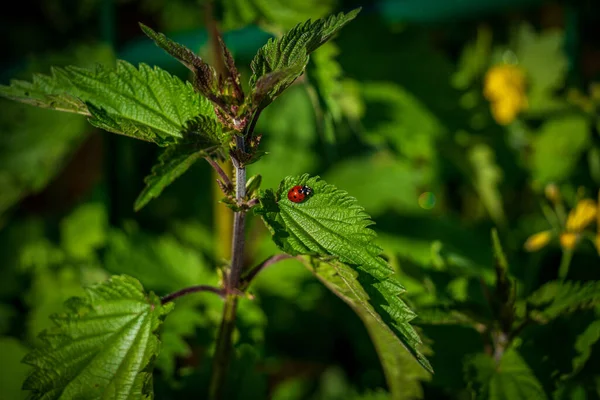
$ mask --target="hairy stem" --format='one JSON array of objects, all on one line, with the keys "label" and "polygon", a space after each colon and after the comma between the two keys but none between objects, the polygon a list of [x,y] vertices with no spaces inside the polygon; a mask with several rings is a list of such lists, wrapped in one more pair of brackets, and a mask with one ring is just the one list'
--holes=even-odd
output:
[{"label": "hairy stem", "polygon": [[[216,348],[213,360],[213,367],[209,390],[209,399],[216,400],[223,398],[226,381],[228,367],[232,349],[232,336],[234,331],[237,307],[237,290],[243,265],[244,245],[245,211],[239,211],[234,214],[231,261],[230,272],[225,284],[226,296],[221,323],[218,335]],[[246,171],[244,166],[237,159],[231,158],[235,169],[235,189],[237,202],[241,203],[245,197]],[[244,138],[236,135],[236,144],[238,150],[244,151]]]},{"label": "hairy stem", "polygon": [[174,300],[179,297],[189,294],[199,292],[209,292],[214,293],[222,297],[225,297],[225,290],[221,288],[205,285],[200,285],[196,286],[193,286],[185,288],[169,294],[161,298],[161,303],[164,304]]}]

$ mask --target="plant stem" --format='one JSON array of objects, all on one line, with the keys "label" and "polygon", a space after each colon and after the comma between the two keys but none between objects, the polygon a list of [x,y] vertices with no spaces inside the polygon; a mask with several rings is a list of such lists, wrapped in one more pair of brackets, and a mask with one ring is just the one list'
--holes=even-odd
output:
[{"label": "plant stem", "polygon": [[164,304],[168,302],[172,301],[177,298],[189,294],[199,292],[211,292],[216,294],[222,297],[225,297],[225,291],[221,288],[205,285],[200,285],[196,286],[191,286],[169,294],[161,298],[161,303]]},{"label": "plant stem", "polygon": [[[235,327],[235,323],[237,307],[237,290],[243,265],[245,218],[245,211],[239,211],[234,214],[231,261],[230,272],[225,284],[226,296],[221,323],[217,339],[217,343],[213,360],[212,373],[209,389],[209,399],[218,400],[222,398],[226,383],[227,371],[232,348],[232,338]],[[245,196],[246,174],[245,167],[239,161],[232,157],[232,161],[235,168],[235,183],[236,199],[239,204]],[[236,136],[237,149],[244,152],[244,137]]]},{"label": "plant stem", "polygon": [[267,267],[280,261],[287,259],[292,258],[292,256],[285,254],[278,254],[268,258],[260,264],[253,268],[248,271],[241,278],[240,285],[240,289],[243,290],[247,287],[256,276],[256,275]]},{"label": "plant stem", "polygon": [[234,294],[229,294],[226,298],[223,310],[222,320],[220,325],[212,368],[212,372],[209,390],[209,400],[218,400],[223,398],[227,375],[227,371],[232,348],[232,338],[235,327],[235,323],[237,308],[237,296]]},{"label": "plant stem", "polygon": [[563,252],[560,265],[559,267],[558,276],[560,280],[565,280],[568,274],[569,268],[573,253],[573,250],[569,249],[565,250],[563,250]]},{"label": "plant stem", "polygon": [[223,184],[227,187],[231,187],[232,185],[231,181],[228,176],[218,163],[207,156],[208,157],[205,157],[206,161],[210,164],[222,180]]}]

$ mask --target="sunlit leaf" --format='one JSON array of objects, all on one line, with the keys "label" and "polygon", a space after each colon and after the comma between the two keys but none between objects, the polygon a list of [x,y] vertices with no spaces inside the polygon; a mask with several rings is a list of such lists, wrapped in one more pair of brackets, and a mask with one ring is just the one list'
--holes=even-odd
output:
[{"label": "sunlit leaf", "polygon": [[[296,80],[303,72],[308,62],[310,54],[327,41],[345,25],[357,16],[360,9],[356,9],[346,14],[342,13],[317,20],[313,22],[309,21],[297,25],[282,37],[278,39],[272,39],[258,51],[251,64],[251,68],[253,73],[250,79],[250,85],[253,93],[258,90],[263,93],[258,100],[253,102],[253,106],[259,109],[263,108],[271,102],[284,90]],[[282,70],[284,75],[265,83],[264,77]]]},{"label": "sunlit leaf", "polygon": [[137,280],[126,276],[114,276],[108,282],[88,288],[86,298],[73,298],[66,303],[68,312],[54,316],[55,327],[41,335],[46,346],[35,349],[25,357],[24,362],[33,366],[34,370],[24,383],[24,389],[31,391],[31,399],[88,398],[144,399],[152,395],[151,362],[159,350],[159,342],[155,332],[172,306],[161,306],[159,298],[152,293],[146,294]]},{"label": "sunlit leaf", "polygon": [[[359,280],[368,285],[363,287],[379,318],[383,320],[388,328],[419,361],[427,369],[431,371],[431,367],[419,350],[420,338],[408,322],[416,316],[399,297],[405,290],[396,279],[393,270],[380,256],[381,250],[374,242],[375,233],[367,227],[372,223],[362,207],[345,192],[330,185],[316,177],[310,178],[307,174],[299,177],[287,177],[281,183],[277,193],[269,189],[260,196],[261,206],[258,211],[273,234],[273,239],[280,249],[291,255],[309,255],[327,257],[334,257],[348,267],[347,274],[359,275]],[[288,190],[297,185],[306,185],[313,189],[313,193],[303,203],[293,203],[287,197]]]},{"label": "sunlit leaf", "polygon": [[194,91],[190,83],[185,83],[163,70],[142,64],[137,68],[124,61],[118,61],[116,69],[112,70],[101,66],[91,69],[77,67],[53,68],[51,75],[35,74],[32,82],[13,80],[10,86],[0,86],[0,96],[36,106],[85,115],[90,117],[90,123],[107,130],[160,144],[164,144],[173,139],[181,137],[187,123],[200,115],[215,118],[211,103]]}]

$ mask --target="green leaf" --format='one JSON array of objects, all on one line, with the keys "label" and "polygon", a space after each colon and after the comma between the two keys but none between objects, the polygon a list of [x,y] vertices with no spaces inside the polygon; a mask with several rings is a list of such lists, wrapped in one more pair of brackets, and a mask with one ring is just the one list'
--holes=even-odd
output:
[{"label": "green leaf", "polygon": [[31,399],[87,398],[144,399],[152,396],[151,364],[159,349],[159,340],[154,333],[160,325],[162,318],[171,310],[172,306],[161,306],[159,298],[152,293],[146,294],[138,280],[125,276],[114,276],[107,282],[88,288],[86,298],[73,298],[67,302],[68,312],[53,316],[57,326],[41,335],[46,346],[34,350],[25,357],[24,362],[36,368],[24,383],[24,389],[32,391]]},{"label": "green leaf", "polygon": [[83,117],[52,112],[48,110],[38,109],[4,100],[0,100],[0,106],[3,110],[0,116],[0,187],[0,215],[27,195],[39,192],[59,173],[71,154],[84,139],[89,128]]},{"label": "green leaf", "polygon": [[[368,156],[348,157],[344,160],[337,163],[327,171],[325,178],[330,182],[341,188],[352,188],[353,194],[364,208],[373,216],[377,216],[391,210],[402,212],[420,213],[424,211],[419,206],[418,197],[423,187],[430,182],[426,172],[418,169],[409,161],[400,159],[389,152],[381,151]],[[377,192],[377,196],[372,195]]]},{"label": "green leaf", "polygon": [[216,276],[206,266],[203,258],[194,250],[181,244],[170,235],[166,235],[158,237],[152,237],[135,231],[129,234],[115,230],[110,235],[104,264],[111,273],[132,275],[137,277],[145,287],[161,294],[171,292],[187,286],[202,284],[216,284]]},{"label": "green leaf", "polygon": [[152,68],[144,64],[140,64],[139,69],[124,61],[118,61],[115,71],[98,65],[95,69],[86,69],[77,67],[53,68],[50,76],[35,74],[32,82],[19,81],[13,80],[10,86],[0,86],[0,96],[32,105],[91,116],[90,123],[96,126],[109,131],[160,144],[165,144],[174,139],[182,137],[187,123],[201,115],[215,119],[211,103],[194,91],[193,87],[157,67]]},{"label": "green leaf", "polygon": [[531,399],[542,400],[547,398],[542,386],[529,367],[515,349],[509,349],[503,355],[497,366],[492,358],[483,354],[478,354],[466,361],[465,368],[465,373],[471,389],[475,391],[477,399],[486,400],[501,400],[505,399],[516,400],[527,400]]},{"label": "green leaf", "polygon": [[78,259],[84,259],[92,257],[96,249],[100,248],[106,243],[108,226],[108,217],[106,209],[102,203],[88,203],[79,207],[68,216],[61,221],[60,225],[62,246],[69,255]]},{"label": "green leaf", "polygon": [[483,204],[493,221],[498,225],[506,225],[506,217],[504,212],[502,195],[500,189],[500,185],[503,179],[503,170],[497,165],[495,152],[491,147],[485,144],[477,144],[469,150],[468,157],[473,170],[473,184]]},{"label": "green leaf", "polygon": [[29,307],[29,311],[26,322],[28,339],[38,342],[37,337],[40,332],[53,326],[50,316],[62,310],[64,302],[70,298],[76,296],[82,296],[84,293],[82,286],[81,278],[76,269],[71,266],[63,266],[59,268],[43,268],[36,270],[29,290],[25,296],[26,303]]},{"label": "green leaf", "polygon": [[565,77],[568,70],[568,59],[564,51],[565,34],[559,30],[548,30],[538,34],[531,25],[524,23],[519,27],[515,45],[515,52],[519,65],[527,71],[528,91],[528,114],[548,113],[566,107],[565,101],[555,96],[553,92],[563,86]]},{"label": "green leaf", "polygon": [[218,78],[216,70],[204,61],[190,49],[171,40],[161,33],[156,32],[140,22],[140,26],[144,33],[151,39],[161,48],[178,60],[195,74],[195,85],[206,97],[212,100],[216,98],[218,87]]},{"label": "green leaf", "polygon": [[[407,322],[414,316],[402,302],[398,296],[388,297],[383,293],[377,293],[377,283],[373,284],[373,277],[362,271],[357,271],[350,266],[341,262],[331,261],[325,262],[318,259],[308,257],[303,259],[305,264],[325,286],[348,304],[359,316],[365,325],[374,344],[382,364],[393,399],[413,399],[422,397],[422,389],[419,381],[430,379],[430,374],[421,368],[415,359],[410,354],[415,352],[420,363],[431,372],[431,367],[425,358],[417,351],[412,350],[421,342]],[[396,322],[385,317],[386,311],[383,311],[380,301],[388,307],[396,309],[399,315]],[[413,336],[403,341],[398,339],[399,332]],[[378,282],[382,285],[398,285],[391,279],[387,282]]]},{"label": "green leaf", "polygon": [[151,175],[145,178],[146,187],[138,197],[134,205],[135,212],[142,208],[151,200],[159,196],[165,188],[184,173],[198,160],[215,152],[219,149],[221,137],[221,127],[217,122],[206,117],[199,117],[186,127],[189,133],[184,133],[184,140],[168,146],[161,154],[157,164],[152,168]]},{"label": "green leaf", "polygon": [[[405,290],[396,279],[392,268],[379,256],[381,249],[374,243],[375,233],[367,227],[373,223],[362,208],[345,192],[334,187],[316,177],[310,178],[307,174],[300,177],[287,177],[281,183],[277,193],[269,190],[262,193],[258,210],[273,235],[273,239],[279,248],[291,255],[309,255],[325,257],[334,257],[357,273],[365,291],[371,299],[370,303],[393,333],[427,370],[431,371],[431,367],[418,348],[421,343],[420,338],[408,322],[416,316],[399,297]],[[313,189],[313,193],[302,203],[294,203],[287,199],[287,193],[294,185],[307,185]]]},{"label": "green leaf", "polygon": [[468,89],[483,73],[489,62],[492,42],[492,30],[486,26],[480,26],[477,31],[477,35],[474,41],[466,45],[463,50],[458,65],[457,70],[452,78],[452,83],[454,87],[464,90]]},{"label": "green leaf", "polygon": [[312,61],[307,70],[309,82],[315,89],[321,107],[324,111],[324,115],[330,115],[334,122],[338,123],[342,115],[342,107],[338,102],[343,93],[341,78],[343,74],[342,68],[335,58],[339,53],[339,49],[332,43],[330,42],[323,45],[313,56]]},{"label": "green leaf", "polygon": [[592,348],[600,339],[600,320],[595,320],[582,333],[578,335],[575,345],[578,355],[573,358],[572,363],[573,370],[564,378],[571,378],[581,371],[592,354]]},{"label": "green leaf", "polygon": [[589,281],[584,283],[568,281],[567,282],[555,281],[551,281],[546,284],[531,294],[527,300],[527,304],[531,311],[531,316],[536,320],[540,322],[547,322],[564,314],[568,314],[581,309],[587,309],[592,308],[600,304],[600,281]]},{"label": "green leaf", "polygon": [[[357,16],[360,9],[356,9],[346,14],[342,13],[317,20],[313,23],[309,20],[296,26],[279,39],[270,39],[258,52],[251,63],[252,75],[250,79],[250,84],[253,95],[253,107],[260,109],[264,108],[301,75],[309,60],[309,54],[326,42],[345,25]],[[254,96],[255,92],[261,96]]]},{"label": "green leaf", "polygon": [[[532,142],[533,154],[531,160],[531,168],[533,177],[541,184],[564,181],[573,173],[582,154],[588,148],[589,140],[589,122],[584,116],[576,115],[568,115],[560,118],[551,119],[544,123]],[[565,132],[570,132],[566,136]]]},{"label": "green leaf", "polygon": [[425,103],[402,86],[385,82],[369,82],[361,85],[361,93],[366,104],[365,127],[365,138],[376,145],[390,143],[395,150],[416,164],[424,164],[424,160],[429,164],[435,164],[438,152],[436,141],[447,131],[442,123]]}]

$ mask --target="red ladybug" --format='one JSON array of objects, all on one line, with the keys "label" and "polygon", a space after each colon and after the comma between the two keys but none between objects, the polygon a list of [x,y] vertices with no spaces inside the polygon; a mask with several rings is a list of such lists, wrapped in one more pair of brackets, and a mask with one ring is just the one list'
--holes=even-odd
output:
[{"label": "red ladybug", "polygon": [[306,197],[311,195],[313,190],[309,187],[304,185],[297,185],[292,188],[288,192],[287,196],[289,200],[295,203],[300,203],[304,201]]}]

